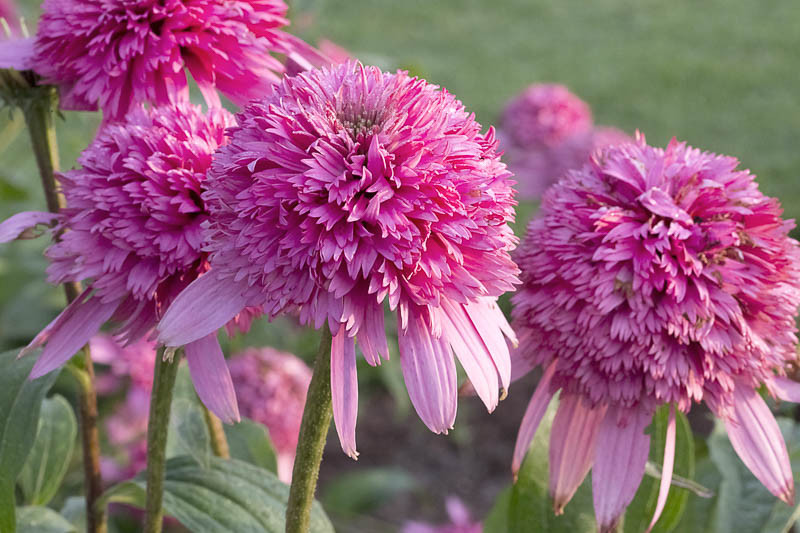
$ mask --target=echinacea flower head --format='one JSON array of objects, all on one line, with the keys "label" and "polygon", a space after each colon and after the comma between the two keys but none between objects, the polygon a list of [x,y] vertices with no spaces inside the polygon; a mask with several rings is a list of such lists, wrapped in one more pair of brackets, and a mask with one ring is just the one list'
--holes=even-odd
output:
[{"label": "echinacea flower head", "polygon": [[210,105],[219,105],[218,90],[239,105],[264,93],[283,71],[283,66],[272,53],[290,54],[306,45],[281,29],[288,24],[285,14],[288,6],[281,0],[224,1],[219,0],[45,0],[35,42],[34,70],[47,82],[60,86],[62,108],[79,110],[100,108],[111,120],[120,120],[134,103],[149,102],[158,105],[179,101],[188,97],[187,69]]},{"label": "echinacea flower head", "polygon": [[[138,107],[131,111],[123,122],[107,124],[79,158],[80,167],[58,176],[67,205],[58,216],[60,237],[45,253],[49,260],[48,277],[50,282],[85,281],[88,288],[36,337],[23,353],[44,344],[43,350],[32,370],[33,378],[60,366],[83,346],[105,322],[112,320],[117,339],[129,345],[147,334],[155,326],[163,311],[179,292],[208,268],[201,226],[209,215],[203,198],[206,175],[216,149],[226,141],[225,129],[234,123],[232,115],[221,109],[211,109],[207,115],[197,106],[185,103],[152,108]],[[234,393],[225,361],[215,335],[210,335],[185,347],[188,363],[200,397],[222,420],[238,419]],[[0,225],[0,234],[10,239],[27,227],[53,220],[54,214],[21,213]],[[248,312],[231,318],[247,325]]]},{"label": "echinacea flower head", "polygon": [[446,508],[450,523],[441,525],[435,525],[414,521],[407,522],[401,530],[401,533],[482,533],[483,527],[481,523],[473,520],[469,510],[463,502],[458,498],[454,496],[449,496],[446,501]]},{"label": "echinacea flower head", "polygon": [[202,199],[211,213],[207,234],[211,271],[180,294],[159,325],[161,342],[176,347],[213,332],[245,306],[257,306],[270,315],[296,310],[302,322],[319,328],[327,323],[333,335],[331,355],[334,418],[345,452],[354,457],[357,398],[355,339],[368,363],[375,365],[388,355],[384,326],[384,302],[397,313],[400,359],[410,397],[421,418],[432,431],[445,432],[454,424],[458,385],[452,349],[489,409],[494,409],[511,373],[504,333],[514,336],[495,302],[497,296],[513,288],[518,270],[508,254],[517,243],[507,223],[513,218],[513,192],[509,174],[497,155],[493,129],[481,134],[480,126],[452,95],[423,80],[350,62],[284,79],[269,96],[248,105],[237,117],[230,144],[218,151]]},{"label": "echinacea flower head", "polygon": [[291,483],[292,471],[306,396],[311,378],[311,370],[303,361],[294,355],[266,347],[267,348],[248,348],[232,356],[229,361],[230,371],[235,388],[239,407],[242,415],[266,426],[277,454],[278,477],[286,483]]},{"label": "echinacea flower head", "polygon": [[592,115],[589,106],[565,86],[556,84],[533,84],[509,102],[502,113],[501,128],[517,148],[526,149],[542,146],[553,146],[576,134],[588,133],[592,127]]},{"label": "echinacea flower head", "polygon": [[532,221],[517,256],[522,271],[523,287],[514,297],[513,322],[521,340],[514,367],[521,373],[537,365],[546,369],[522,421],[512,468],[517,471],[546,407],[555,392],[560,390],[559,406],[553,423],[550,450],[550,488],[557,513],[566,505],[591,467],[596,516],[602,532],[612,530],[641,482],[650,447],[646,431],[656,407],[672,405],[656,519],[664,506],[672,472],[675,448],[674,408],[687,412],[693,404],[703,402],[724,421],[734,449],[757,478],[778,498],[791,503],[795,493],[787,450],[775,419],[757,390],[763,384],[773,396],[798,401],[798,386],[784,377],[786,366],[796,361],[796,319],[800,295],[800,248],[788,235],[795,223],[783,220],[779,201],[762,195],[749,171],[738,169],[737,159],[703,152],[673,140],[666,149],[652,148],[639,136],[636,142],[613,146],[595,155],[583,169],[570,172],[546,192],[539,216]]}]

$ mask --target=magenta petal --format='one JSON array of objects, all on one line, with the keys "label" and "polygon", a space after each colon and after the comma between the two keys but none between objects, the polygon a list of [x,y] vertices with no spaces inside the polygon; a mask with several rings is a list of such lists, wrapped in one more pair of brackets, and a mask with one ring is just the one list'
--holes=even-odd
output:
[{"label": "magenta petal", "polygon": [[357,459],[355,430],[356,426],[358,406],[358,389],[354,340],[348,336],[344,326],[341,326],[338,332],[332,339],[331,352],[331,387],[334,421],[343,451],[351,458]]},{"label": "magenta petal", "polygon": [[223,422],[231,424],[240,420],[240,416],[233,382],[223,353],[215,332],[198,340],[186,344],[184,349],[191,377],[198,395],[207,408],[219,417]]},{"label": "magenta petal", "polygon": [[18,238],[24,238],[26,232],[31,229],[40,224],[45,224],[50,225],[59,220],[59,215],[47,212],[23,212],[12,216],[1,223],[0,224],[0,243],[4,243],[9,242]]},{"label": "magenta petal", "polygon": [[376,306],[373,313],[365,313],[364,321],[357,334],[358,343],[366,360],[372,367],[381,364],[381,355],[387,359],[389,354],[384,325],[383,307]]},{"label": "magenta petal", "polygon": [[436,433],[445,433],[453,427],[457,406],[457,378],[454,359],[444,338],[434,338],[429,326],[422,317],[412,312],[409,317],[407,330],[403,331],[398,322],[398,341],[403,375],[410,398],[418,414],[427,427]]},{"label": "magenta petal", "polygon": [[511,366],[509,348],[506,339],[506,335],[512,343],[516,344],[517,340],[506,319],[494,300],[490,298],[483,298],[478,301],[465,304],[464,308],[473,323],[475,328],[485,344],[496,367],[500,380],[500,385],[507,390],[511,380]]},{"label": "magenta petal", "polygon": [[666,434],[664,456],[656,508],[654,514],[646,533],[649,533],[655,525],[660,517],[665,507],[672,479],[674,465],[676,438],[676,421],[674,405],[671,405]]},{"label": "magenta petal", "polygon": [[468,377],[473,388],[490,412],[496,408],[499,400],[499,378],[497,369],[490,355],[489,351],[476,328],[466,312],[463,305],[441,298],[441,311],[438,316],[442,326],[444,336],[458,358]]},{"label": "magenta petal", "polygon": [[552,427],[549,451],[550,467],[550,492],[556,514],[562,514],[564,508],[584,479],[593,463],[597,433],[605,413],[605,407],[589,407],[581,395],[562,395]]},{"label": "magenta petal", "polygon": [[794,485],[791,467],[785,442],[775,419],[765,402],[755,390],[742,382],[737,382],[734,391],[733,416],[726,424],[727,433],[734,448],[744,463],[772,494],[788,504],[793,506],[794,498]]},{"label": "magenta petal", "polygon": [[159,343],[173,347],[185,345],[213,333],[237,315],[246,305],[240,286],[233,282],[219,280],[210,272],[197,279],[181,292],[167,310],[157,327]]},{"label": "magenta petal", "polygon": [[[644,433],[652,418],[651,414],[641,409],[632,412],[628,410],[612,407],[607,412],[600,426],[597,438],[592,476],[593,498],[597,522],[601,533],[614,531],[621,515],[632,500],[642,480],[650,449],[650,436]],[[624,427],[619,424],[622,420]]]},{"label": "magenta petal", "polygon": [[797,382],[782,376],[777,376],[773,379],[770,387],[777,397],[782,400],[800,404],[800,383]]},{"label": "magenta petal", "polygon": [[30,38],[25,38],[5,40],[0,40],[0,69],[13,69],[19,71],[33,69],[34,43],[34,38]]},{"label": "magenta petal", "polygon": [[[77,353],[112,315],[119,305],[119,300],[105,303],[99,298],[92,298],[88,289],[71,304],[39,335],[35,338],[33,343],[46,343],[45,347],[34,365],[30,375],[30,379],[35,379],[59,367]],[[24,355],[28,348],[20,354]]]},{"label": "magenta petal", "polygon": [[512,472],[516,475],[520,468],[523,460],[534,437],[543,416],[553,396],[550,385],[553,375],[555,371],[557,362],[553,361],[545,371],[528,405],[525,413],[521,422],[519,431],[517,436],[512,463]]}]

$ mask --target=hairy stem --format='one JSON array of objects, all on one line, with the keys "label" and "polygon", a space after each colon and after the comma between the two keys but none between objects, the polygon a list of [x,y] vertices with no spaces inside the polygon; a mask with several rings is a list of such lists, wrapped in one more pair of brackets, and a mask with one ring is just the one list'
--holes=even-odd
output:
[{"label": "hairy stem", "polygon": [[203,406],[205,421],[209,432],[212,451],[218,457],[225,459],[230,458],[230,452],[222,421],[215,415],[204,405]]},{"label": "hairy stem", "polygon": [[159,347],[156,358],[154,373],[154,380],[151,395],[147,436],[147,461],[146,512],[144,533],[160,533],[162,529],[163,515],[163,486],[165,477],[166,455],[166,447],[172,397],[177,374],[179,357],[178,352],[171,358],[165,358],[166,351],[164,347]]},{"label": "hairy stem", "polygon": [[292,481],[286,514],[286,533],[305,533],[309,532],[310,514],[317,483],[324,448],[332,416],[330,363],[331,335],[328,327],[324,326],[312,377],[308,391],[301,426],[292,476]]},{"label": "hairy stem", "polygon": [[[88,533],[106,533],[105,508],[96,504],[103,490],[100,468],[100,456],[99,435],[97,426],[98,416],[96,391],[94,384],[95,377],[90,351],[87,344],[70,364],[81,373],[81,378],[77,380],[80,386],[80,416]],[[58,100],[55,87],[43,87],[27,108],[24,113],[42,183],[48,210],[55,213],[64,206],[63,196],[59,193],[54,174],[59,170],[59,161],[54,118]],[[68,282],[63,285],[68,303],[73,301],[81,292],[82,288],[78,282]]]}]

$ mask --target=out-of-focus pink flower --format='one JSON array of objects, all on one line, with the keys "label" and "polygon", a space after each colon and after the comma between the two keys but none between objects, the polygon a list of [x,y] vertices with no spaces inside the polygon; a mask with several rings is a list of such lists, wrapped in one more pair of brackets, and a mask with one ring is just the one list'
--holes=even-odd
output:
[{"label": "out-of-focus pink flower", "polygon": [[533,84],[507,104],[501,119],[501,128],[516,148],[527,149],[545,146],[553,146],[576,134],[588,133],[593,125],[591,111],[588,105],[562,85],[554,84]]},{"label": "out-of-focus pink flower", "polygon": [[333,64],[338,64],[345,63],[350,60],[352,56],[349,51],[335,43],[327,39],[321,39],[318,44],[319,50],[329,58]]},{"label": "out-of-focus pink flower", "polygon": [[269,429],[270,436],[277,453],[279,478],[287,483],[291,483],[292,471],[307,391],[311,378],[311,371],[305,363],[294,355],[269,348],[249,348],[233,356],[229,361],[230,370],[235,387],[239,406],[243,415],[264,425]]},{"label": "out-of-focus pink flower", "polygon": [[[45,252],[51,263],[47,272],[52,283],[89,280],[86,290],[77,298],[23,350],[23,355],[39,345],[45,347],[31,372],[34,378],[60,366],[94,335],[105,322],[113,320],[116,335],[126,343],[133,343],[147,334],[155,325],[165,308],[180,291],[207,269],[201,226],[209,216],[202,196],[213,153],[225,140],[225,128],[233,124],[233,117],[222,109],[213,109],[206,115],[198,106],[182,103],[176,106],[134,109],[122,123],[114,123],[104,127],[78,160],[82,167],[58,176],[68,205],[59,215],[63,235]],[[235,395],[224,358],[215,335],[208,335],[186,346],[185,354],[199,395],[209,408],[225,421],[238,420]],[[19,224],[2,232],[11,235],[20,232]],[[32,217],[29,222],[42,222],[44,218]]]},{"label": "out-of-focus pink flower", "polygon": [[623,131],[612,127],[604,127],[600,126],[595,128],[592,133],[592,147],[594,151],[613,146],[634,142],[634,139],[629,135]]},{"label": "out-of-focus pink flower", "polygon": [[[13,0],[0,0],[0,18],[4,18],[12,33],[12,36],[19,31],[19,17],[16,6]],[[0,41],[7,38],[6,32],[0,27]]]},{"label": "out-of-focus pink flower", "polygon": [[154,342],[150,341],[143,337],[127,346],[121,346],[111,335],[100,334],[91,338],[89,342],[93,361],[110,366],[109,372],[97,375],[96,387],[99,394],[112,394],[127,378],[136,387],[149,393],[152,386],[156,346]]},{"label": "out-of-focus pink flower", "polygon": [[108,119],[121,120],[131,107],[141,102],[152,102],[156,106],[188,99],[187,69],[210,106],[219,106],[218,90],[239,105],[265,94],[285,68],[272,53],[291,54],[311,48],[281,29],[289,23],[285,17],[287,6],[282,0],[225,1],[221,0],[146,0],[134,2],[126,0],[45,0],[35,42],[36,55],[33,69],[47,81],[60,87],[62,108],[83,110],[101,108]]},{"label": "out-of-focus pink flower", "polygon": [[772,413],[756,390],[763,384],[774,397],[800,401],[800,386],[784,377],[786,365],[797,361],[795,320],[800,302],[800,247],[788,234],[794,223],[782,220],[778,200],[763,196],[749,171],[737,169],[737,159],[703,152],[673,140],[665,150],[649,147],[642,136],[636,142],[609,147],[580,170],[570,172],[546,192],[539,217],[532,221],[517,257],[523,272],[523,289],[514,296],[514,323],[521,338],[513,374],[520,375],[535,366],[543,366],[544,374],[522,421],[512,467],[518,469],[553,393],[561,391],[550,443],[550,489],[557,514],[561,512],[591,467],[596,515],[601,531],[611,531],[641,482],[650,448],[646,429],[657,406],[671,405],[661,487],[654,521],[663,509],[672,474],[675,448],[675,408],[687,412],[695,402],[703,402],[726,423],[729,438],[741,459],[773,494],[789,503],[795,495],[787,449]]},{"label": "out-of-focus pink flower", "polygon": [[483,528],[481,523],[472,520],[469,511],[461,500],[452,496],[447,498],[446,503],[447,512],[450,519],[451,523],[437,526],[414,521],[408,522],[402,528],[401,533],[482,533]]},{"label": "out-of-focus pink flower", "polygon": [[351,62],[282,80],[269,97],[252,103],[238,116],[239,126],[231,130],[231,143],[216,156],[203,199],[212,214],[208,231],[211,271],[178,296],[159,324],[161,342],[174,347],[212,333],[245,306],[259,306],[270,315],[297,310],[303,323],[329,327],[333,335],[331,355],[334,418],[345,453],[356,457],[355,426],[357,412],[356,339],[367,362],[376,366],[388,353],[384,327],[384,301],[397,313],[401,365],[413,405],[430,430],[443,433],[453,426],[458,401],[454,351],[488,409],[493,409],[511,374],[504,334],[514,336],[496,303],[496,297],[514,287],[517,270],[508,253],[517,243],[507,223],[513,219],[513,193],[509,173],[499,159],[492,129],[486,135],[454,96],[406,73],[389,74]]}]

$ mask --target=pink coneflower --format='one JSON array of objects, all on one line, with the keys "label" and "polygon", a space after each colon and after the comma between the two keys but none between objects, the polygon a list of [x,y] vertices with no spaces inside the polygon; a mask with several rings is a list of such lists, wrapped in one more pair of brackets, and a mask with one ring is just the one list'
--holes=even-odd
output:
[{"label": "pink coneflower", "polygon": [[[18,15],[15,3],[11,0],[0,0],[0,18],[4,19],[12,33],[16,33],[19,29],[19,15]],[[6,39],[8,37],[2,27],[0,27],[0,40]]]},{"label": "pink coneflower", "polygon": [[[34,339],[24,353],[44,344],[44,348],[32,371],[33,378],[59,367],[93,336],[106,321],[113,320],[117,337],[127,343],[135,342],[154,327],[164,309],[180,291],[207,269],[201,226],[208,216],[202,196],[213,152],[225,141],[225,128],[234,123],[231,114],[217,108],[204,115],[199,107],[181,103],[178,107],[136,108],[122,122],[106,126],[78,160],[83,167],[58,176],[68,205],[59,215],[62,237],[45,252],[51,263],[48,272],[51,283],[88,280],[86,290]],[[186,346],[186,357],[200,397],[212,411],[227,421],[238,419],[235,396],[225,361],[215,335],[208,335]],[[14,235],[27,225],[50,221],[54,215],[27,213],[14,216],[0,227],[0,234]]]},{"label": "pink coneflower", "polygon": [[[143,337],[126,346],[122,345],[111,336],[106,334],[99,334],[91,338],[89,342],[93,361],[109,366],[108,372],[98,373],[96,381],[96,389],[99,394],[111,394],[120,389],[124,381],[129,380],[132,386],[143,390],[149,393],[152,386],[156,348],[155,343]],[[145,411],[145,420],[148,415]]]},{"label": "pink coneflower", "polygon": [[292,471],[306,396],[311,378],[311,370],[303,361],[294,355],[269,348],[249,348],[231,357],[229,361],[230,370],[242,415],[258,422],[267,427],[277,454],[278,477],[286,483],[291,483]]},{"label": "pink coneflower", "polygon": [[219,106],[218,90],[239,105],[264,93],[283,71],[283,65],[271,53],[291,54],[297,49],[308,48],[300,40],[280,30],[289,23],[285,17],[287,6],[282,0],[225,1],[221,0],[45,0],[36,38],[34,70],[48,82],[60,86],[62,107],[68,109],[95,109],[98,105],[109,119],[121,119],[132,105],[147,101],[159,105],[182,100],[188,96],[187,69],[210,105]]},{"label": "pink coneflower", "polygon": [[553,146],[576,134],[588,133],[592,127],[592,115],[588,105],[563,85],[553,84],[535,84],[530,86],[507,104],[502,114],[501,128],[516,148],[527,149],[543,146]]},{"label": "pink coneflower", "polygon": [[211,213],[208,231],[211,271],[180,295],[159,324],[161,342],[176,347],[213,332],[247,305],[260,307],[270,315],[297,310],[302,322],[320,328],[326,321],[334,337],[331,351],[334,418],[345,453],[355,457],[355,425],[357,406],[355,339],[368,363],[376,366],[388,354],[384,325],[384,301],[397,313],[400,356],[408,392],[417,411],[430,430],[443,433],[454,425],[458,386],[452,348],[488,409],[494,409],[511,373],[504,333],[514,336],[495,302],[497,296],[513,288],[518,270],[508,254],[517,242],[507,224],[513,217],[512,181],[497,154],[493,131],[482,134],[478,123],[451,94],[405,73],[389,74],[351,62],[282,80],[270,96],[247,106],[231,131],[231,144],[218,152],[203,199]]},{"label": "pink coneflower", "polygon": [[452,496],[447,498],[446,503],[446,510],[451,523],[437,526],[414,521],[408,522],[402,528],[401,533],[482,533],[483,529],[482,524],[473,520],[468,509],[459,498]]},{"label": "pink coneflower", "polygon": [[559,514],[591,467],[596,516],[602,531],[611,531],[640,484],[649,452],[649,437],[645,431],[656,408],[667,403],[673,409],[668,428],[661,487],[654,523],[663,508],[672,474],[675,446],[674,408],[687,412],[695,402],[703,402],[725,422],[731,442],[744,463],[773,494],[788,503],[794,499],[794,485],[787,451],[776,421],[757,390],[763,384],[774,397],[799,400],[798,386],[784,377],[786,365],[797,360],[795,319],[800,301],[800,250],[797,242],[787,236],[794,222],[782,220],[778,200],[763,196],[749,171],[737,170],[738,160],[699,151],[673,140],[665,150],[647,146],[642,136],[635,142],[606,149],[581,170],[570,172],[546,193],[539,217],[532,221],[518,256],[525,286],[514,298],[514,322],[522,340],[515,360],[521,372],[539,364],[545,371],[522,422],[512,465],[517,471],[546,407],[555,392],[561,390],[550,446],[550,491]]}]

